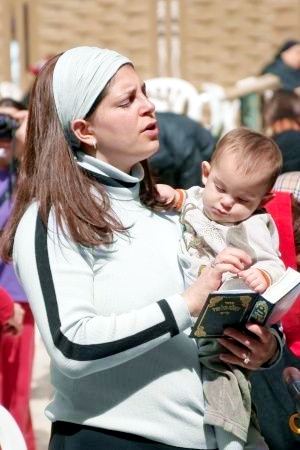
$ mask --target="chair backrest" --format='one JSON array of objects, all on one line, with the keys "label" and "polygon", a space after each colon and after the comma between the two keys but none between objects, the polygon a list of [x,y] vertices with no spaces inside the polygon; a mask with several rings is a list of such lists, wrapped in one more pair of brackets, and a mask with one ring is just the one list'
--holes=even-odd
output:
[{"label": "chair backrest", "polygon": [[217,89],[209,83],[202,83],[203,90],[192,100],[190,108],[190,117],[197,121],[210,130],[213,135],[218,138],[237,126],[238,126],[238,121],[240,106],[239,100],[230,101],[225,99],[225,91],[220,85]]},{"label": "chair backrest", "polygon": [[25,440],[21,431],[15,420],[9,412],[0,404],[0,446],[1,450],[27,450],[27,446]]},{"label": "chair backrest", "polygon": [[190,110],[193,99],[197,96],[198,92],[195,86],[183,79],[174,77],[155,77],[157,78],[152,78],[145,81],[147,94],[148,96],[155,105],[157,111],[162,112],[172,112],[180,114],[185,114],[190,118]]}]

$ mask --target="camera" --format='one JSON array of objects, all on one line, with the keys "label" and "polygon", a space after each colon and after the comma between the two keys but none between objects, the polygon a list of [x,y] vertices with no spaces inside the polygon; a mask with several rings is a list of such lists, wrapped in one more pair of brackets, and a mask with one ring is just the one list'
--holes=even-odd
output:
[{"label": "camera", "polygon": [[10,116],[5,114],[0,114],[0,139],[5,139],[12,140],[15,131],[19,126],[19,122],[14,119]]}]

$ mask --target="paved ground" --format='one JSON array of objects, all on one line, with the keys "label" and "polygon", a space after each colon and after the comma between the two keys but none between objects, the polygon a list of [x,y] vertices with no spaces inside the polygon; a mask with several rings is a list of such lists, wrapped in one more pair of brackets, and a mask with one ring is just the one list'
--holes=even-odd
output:
[{"label": "paved ground", "polygon": [[52,394],[52,391],[49,379],[49,358],[43,344],[40,336],[37,331],[36,338],[35,356],[33,372],[32,389],[31,409],[34,428],[35,429],[37,446],[36,450],[47,450],[48,446],[50,429],[50,422],[46,417],[44,413],[45,406],[47,405]]}]

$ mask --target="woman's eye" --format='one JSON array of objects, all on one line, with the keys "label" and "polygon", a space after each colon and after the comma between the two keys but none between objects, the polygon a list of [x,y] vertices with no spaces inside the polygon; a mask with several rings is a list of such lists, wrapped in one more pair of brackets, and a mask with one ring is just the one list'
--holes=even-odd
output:
[{"label": "woman's eye", "polygon": [[131,103],[131,98],[129,97],[125,99],[121,102],[120,106],[123,107],[128,107]]},{"label": "woman's eye", "polygon": [[146,87],[144,87],[146,86],[142,87],[142,91],[144,95],[148,98],[148,95]]},{"label": "woman's eye", "polygon": [[133,103],[135,99],[135,95],[134,94],[132,95],[123,101],[120,106],[124,108],[128,107],[129,106]]}]

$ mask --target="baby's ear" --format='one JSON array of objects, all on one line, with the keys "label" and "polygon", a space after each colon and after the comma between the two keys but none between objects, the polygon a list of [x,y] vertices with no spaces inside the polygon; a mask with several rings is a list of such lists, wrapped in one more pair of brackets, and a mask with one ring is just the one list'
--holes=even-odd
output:
[{"label": "baby's ear", "polygon": [[201,172],[202,176],[201,177],[203,185],[205,186],[206,183],[211,169],[211,166],[209,162],[207,161],[203,161],[201,164]]},{"label": "baby's ear", "polygon": [[271,192],[267,192],[269,193],[265,194],[261,201],[260,206],[263,206],[275,197],[275,193]]}]

